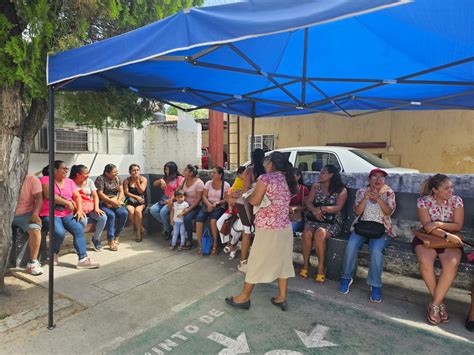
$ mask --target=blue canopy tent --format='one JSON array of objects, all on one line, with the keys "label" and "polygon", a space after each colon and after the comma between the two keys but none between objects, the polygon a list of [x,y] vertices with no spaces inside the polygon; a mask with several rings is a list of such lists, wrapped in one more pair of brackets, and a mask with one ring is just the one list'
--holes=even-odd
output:
[{"label": "blue canopy tent", "polygon": [[[408,109],[472,109],[474,104],[472,87],[474,83],[474,22],[472,18],[474,3],[469,0],[418,0],[394,7],[400,1],[380,0],[363,1],[331,0],[304,0],[298,1],[266,0],[192,9],[122,35],[93,44],[50,56],[47,69],[48,84],[62,90],[103,90],[110,86],[126,87],[140,95],[167,103],[184,102],[195,106],[250,117],[262,117],[326,112],[349,116],[357,116],[379,110]],[[373,8],[383,10],[370,13]]]},{"label": "blue canopy tent", "polygon": [[[467,0],[356,0],[255,0],[219,6],[190,9],[133,31],[97,43],[48,56],[47,81],[50,91],[50,138],[54,142],[54,90],[87,91],[101,91],[111,87],[127,88],[143,97],[155,99],[187,111],[206,108],[252,118],[325,112],[352,117],[383,110],[474,109],[474,2]],[[50,305],[52,301],[53,264],[50,268]],[[182,109],[177,102],[191,104],[196,108]],[[50,148],[50,168],[54,161],[54,144]],[[48,322],[53,328],[52,312]],[[54,212],[51,204],[50,219]],[[55,189],[50,185],[50,195]]]}]

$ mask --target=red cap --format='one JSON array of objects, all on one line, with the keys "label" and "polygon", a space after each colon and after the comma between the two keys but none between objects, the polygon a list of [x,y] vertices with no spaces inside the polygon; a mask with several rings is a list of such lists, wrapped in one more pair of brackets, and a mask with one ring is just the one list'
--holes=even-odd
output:
[{"label": "red cap", "polygon": [[374,168],[376,169],[372,169],[369,174],[369,178],[373,175],[377,173],[382,173],[385,178],[388,174],[387,172],[379,168]]}]

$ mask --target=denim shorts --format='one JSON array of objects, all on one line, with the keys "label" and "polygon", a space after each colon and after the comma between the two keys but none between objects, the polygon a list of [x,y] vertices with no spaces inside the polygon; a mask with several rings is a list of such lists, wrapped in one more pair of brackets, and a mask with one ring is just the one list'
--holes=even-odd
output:
[{"label": "denim shorts", "polygon": [[217,220],[224,214],[225,210],[226,209],[220,208],[216,208],[214,209],[210,212],[208,212],[206,207],[204,206],[201,210],[197,215],[196,218],[196,222],[199,222],[204,223],[209,219],[213,219]]},{"label": "denim shorts", "polygon": [[35,223],[30,223],[30,218],[31,220],[32,213],[28,213],[19,216],[15,216],[12,223],[13,226],[16,227],[20,228],[23,232],[27,233],[29,229],[36,229],[41,230],[41,225],[39,225]]}]

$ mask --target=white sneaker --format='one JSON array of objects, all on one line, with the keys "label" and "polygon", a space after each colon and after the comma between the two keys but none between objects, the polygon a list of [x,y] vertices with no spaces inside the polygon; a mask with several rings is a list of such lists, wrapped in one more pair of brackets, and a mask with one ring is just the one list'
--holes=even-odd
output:
[{"label": "white sneaker", "polygon": [[38,260],[31,260],[33,261],[29,261],[27,264],[26,272],[32,275],[37,276],[43,274],[43,270]]},{"label": "white sneaker", "polygon": [[237,267],[237,268],[240,272],[245,273],[247,272],[247,260],[242,260]]},{"label": "white sneaker", "polygon": [[100,264],[98,263],[93,262],[88,256],[81,261],[79,262],[78,263],[76,267],[78,269],[94,269],[99,268]]}]

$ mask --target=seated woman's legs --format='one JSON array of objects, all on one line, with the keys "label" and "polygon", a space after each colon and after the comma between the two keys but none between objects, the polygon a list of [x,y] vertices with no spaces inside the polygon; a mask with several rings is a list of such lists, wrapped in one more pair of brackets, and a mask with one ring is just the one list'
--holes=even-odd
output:
[{"label": "seated woman's legs", "polygon": [[126,207],[128,214],[127,219],[133,227],[134,231],[136,230],[135,227],[135,207],[131,205],[127,205],[124,207]]},{"label": "seated woman's legs", "polygon": [[356,266],[358,252],[361,246],[365,242],[365,238],[359,235],[354,232],[353,231],[347,244],[345,254],[342,273],[341,279],[350,279],[353,277],[353,273],[355,269],[355,264]]},{"label": "seated woman's legs", "polygon": [[94,235],[92,238],[93,241],[98,244],[101,244],[101,237],[102,233],[105,228],[107,221],[107,215],[99,215],[97,212],[93,211],[87,217],[95,221],[96,221],[96,225]]},{"label": "seated woman's legs", "polygon": [[205,209],[201,209],[197,214],[195,220],[196,218],[196,231],[198,242],[198,249],[199,247],[198,253],[200,252],[202,245],[202,238],[204,225],[209,217],[209,213]]},{"label": "seated woman's legs", "polygon": [[126,208],[125,207],[121,207],[114,210],[116,216],[117,226],[116,224],[115,238],[118,239],[121,233],[127,222],[128,216],[128,212]]},{"label": "seated woman's legs", "polygon": [[150,213],[154,219],[155,218],[159,223],[163,224],[162,218],[160,213],[161,209],[165,206],[161,202],[157,202],[150,207]]},{"label": "seated woman's legs", "polygon": [[[64,240],[66,231],[64,227],[62,219],[58,217],[54,217],[54,234],[51,238],[51,243],[52,249],[54,254],[59,254],[60,248]],[[49,227],[49,217],[47,216],[42,218],[43,222],[45,228],[48,229]]]},{"label": "seated woman's legs", "polygon": [[137,236],[139,232],[140,237],[142,236],[145,231],[145,229],[143,226],[143,210],[144,210],[146,206],[144,205],[139,205],[141,206],[137,206],[135,210],[135,221]]},{"label": "seated woman's legs", "polygon": [[65,229],[71,233],[73,237],[74,242],[74,246],[76,250],[79,260],[83,259],[87,257],[86,242],[84,234],[84,228],[82,224],[76,220],[72,214],[62,218]]},{"label": "seated woman's legs", "polygon": [[433,298],[432,303],[436,305],[444,304],[444,298],[452,284],[456,276],[459,264],[461,259],[462,253],[460,249],[456,248],[447,248],[444,253],[439,254],[439,257],[442,267],[441,273],[436,286]]},{"label": "seated woman's legs", "polygon": [[161,221],[163,229],[163,233],[165,233],[169,234],[171,229],[170,220],[170,210],[168,205],[163,205],[160,210],[159,214],[160,214]]},{"label": "seated woman's legs", "polygon": [[113,210],[106,207],[104,206],[106,205],[101,205],[100,208],[106,213],[107,219],[106,225],[107,235],[107,239],[110,243],[114,238],[115,232],[115,222],[116,216]]},{"label": "seated woman's legs", "polygon": [[437,284],[435,272],[434,264],[437,254],[435,250],[427,248],[422,245],[415,246],[415,252],[417,256],[419,264],[419,269],[422,277],[429,291],[431,298],[433,298]]},{"label": "seated woman's legs", "polygon": [[306,270],[306,274],[303,270],[303,275],[302,276],[300,272],[300,275],[303,279],[307,277],[307,271],[308,271],[310,267],[309,262],[311,252],[313,244],[313,239],[314,231],[311,229],[307,227],[304,231],[302,238],[302,244],[303,264],[303,268],[301,269]]},{"label": "seated woman's legs", "polygon": [[383,237],[376,239],[372,239],[369,241],[370,261],[369,271],[367,279],[367,285],[374,287],[382,287],[381,276],[383,269],[383,263],[384,259],[383,252],[384,248],[388,245],[390,240],[388,236],[384,235]]},{"label": "seated woman's legs", "polygon": [[472,282],[471,291],[471,303],[469,312],[466,319],[466,325],[465,323],[466,328],[470,331],[474,331],[474,281]]},{"label": "seated woman's legs", "polygon": [[321,275],[325,275],[325,264],[326,246],[326,242],[330,237],[330,233],[327,229],[323,228],[318,228],[314,234],[314,246],[316,250],[316,254],[318,259],[318,267],[317,274]]},{"label": "seated woman's legs", "polygon": [[200,210],[200,205],[187,213],[183,218],[186,230],[186,238],[187,238],[186,242],[188,246],[192,246],[193,232],[193,221]]},{"label": "seated woman's legs", "polygon": [[217,221],[224,213],[223,209],[218,208],[220,209],[214,209],[210,214],[209,219],[210,227],[213,238],[213,248],[211,254],[211,256],[215,256],[217,254],[218,248],[218,240],[219,232],[217,228]]}]

